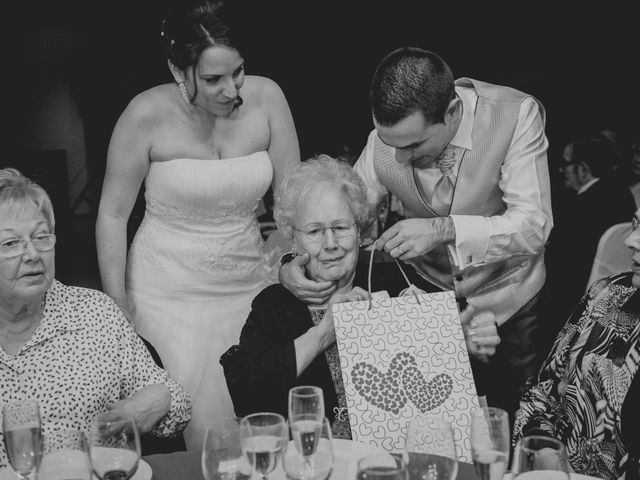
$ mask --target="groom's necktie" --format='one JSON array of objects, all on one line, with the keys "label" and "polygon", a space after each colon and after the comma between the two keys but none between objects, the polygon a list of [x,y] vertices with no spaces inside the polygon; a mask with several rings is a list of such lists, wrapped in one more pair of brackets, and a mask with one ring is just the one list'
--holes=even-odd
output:
[{"label": "groom's necktie", "polygon": [[432,209],[441,216],[445,216],[449,214],[452,201],[455,183],[455,178],[453,174],[452,168],[463,156],[465,148],[448,145],[436,161],[436,166],[440,169],[442,176],[437,182],[434,189],[431,201]]}]

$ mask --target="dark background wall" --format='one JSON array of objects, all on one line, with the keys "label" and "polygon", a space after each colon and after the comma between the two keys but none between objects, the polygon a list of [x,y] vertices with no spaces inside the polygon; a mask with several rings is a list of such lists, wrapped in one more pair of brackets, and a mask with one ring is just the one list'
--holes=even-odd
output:
[{"label": "dark background wall", "polygon": [[[226,0],[222,13],[234,27],[236,37],[243,39],[247,73],[273,77],[285,91],[298,129],[303,159],[317,152],[336,154],[346,148],[358,154],[372,126],[367,100],[368,81],[378,60],[393,48],[411,44],[436,51],[446,59],[457,77],[466,76],[515,87],[533,94],[544,103],[548,114],[547,133],[551,143],[550,160],[553,165],[564,142],[609,127],[633,130],[638,128],[639,97],[637,82],[638,42],[632,14],[614,3],[600,3],[595,6],[514,2],[497,8],[482,2],[482,7],[450,2],[439,5],[435,2],[399,0],[391,2]],[[6,118],[11,118],[8,147],[18,152],[34,144],[34,124],[44,131],[54,127],[72,138],[82,135],[88,171],[89,191],[97,205],[109,137],[117,117],[133,95],[156,84],[171,81],[162,48],[160,26],[164,1],[136,0],[108,2],[80,1],[21,2],[17,12],[9,12],[2,23],[11,35],[10,54],[4,64],[5,78],[12,82],[6,91]],[[65,77],[72,102],[77,103],[81,126],[47,112],[48,123],[43,124],[41,93],[55,78]],[[53,51],[45,47],[53,31],[66,39]]]}]

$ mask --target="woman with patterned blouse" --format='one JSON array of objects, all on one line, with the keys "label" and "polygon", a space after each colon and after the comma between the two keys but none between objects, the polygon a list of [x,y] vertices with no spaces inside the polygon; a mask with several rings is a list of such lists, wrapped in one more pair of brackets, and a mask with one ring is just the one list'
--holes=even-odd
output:
[{"label": "woman with patterned blouse", "polygon": [[[54,279],[55,222],[51,202],[44,190],[14,169],[0,170],[0,404],[25,399],[36,399],[39,403],[44,433],[61,429],[78,429],[86,432],[94,415],[110,409],[124,409],[133,415],[141,433],[151,432],[158,437],[176,436],[184,429],[191,417],[191,402],[183,388],[168,377],[167,373],[156,365],[142,340],[135,333],[116,305],[107,295],[92,289],[66,286]],[[0,468],[8,464],[4,443],[0,441]]]},{"label": "woman with patterned blouse", "polygon": [[552,436],[561,440],[566,446],[571,465],[576,472],[605,479],[637,479],[640,442],[638,435],[640,424],[637,411],[640,404],[640,376],[636,376],[640,360],[640,231],[640,209],[632,221],[632,231],[624,243],[634,252],[631,272],[616,275],[594,282],[558,336],[552,350],[543,365],[536,382],[530,385],[523,395],[514,426],[514,442],[525,435],[540,434]]}]

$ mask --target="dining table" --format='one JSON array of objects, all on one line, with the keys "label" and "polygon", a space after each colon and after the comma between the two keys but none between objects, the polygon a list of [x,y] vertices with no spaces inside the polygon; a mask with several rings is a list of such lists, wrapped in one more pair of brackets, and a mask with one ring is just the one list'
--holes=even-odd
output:
[{"label": "dining table", "polygon": [[[174,453],[148,455],[142,458],[151,466],[152,476],[151,480],[204,480],[201,464],[201,452],[197,451],[173,452]],[[458,469],[457,480],[479,480],[475,473],[473,465],[469,463],[459,462]],[[355,472],[352,478],[339,478],[335,475],[339,472],[334,470],[329,480],[355,480]]]}]

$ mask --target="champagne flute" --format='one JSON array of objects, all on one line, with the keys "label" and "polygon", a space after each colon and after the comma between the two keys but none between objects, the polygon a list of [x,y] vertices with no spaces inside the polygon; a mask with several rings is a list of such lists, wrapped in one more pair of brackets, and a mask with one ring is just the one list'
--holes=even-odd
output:
[{"label": "champagne flute", "polygon": [[[287,449],[283,456],[283,465],[286,476],[290,480],[327,480],[332,473],[334,461],[331,427],[328,419],[323,418],[319,437],[315,442],[315,450],[313,455],[305,455],[299,448]],[[293,425],[290,421],[290,426],[293,434]]]},{"label": "champagne flute", "polygon": [[376,453],[361,458],[357,464],[357,480],[405,480],[408,478],[407,465],[405,459],[400,455],[395,455],[388,453]]},{"label": "champagne flute", "polygon": [[113,410],[97,415],[92,421],[88,438],[93,472],[100,480],[129,480],[137,470],[141,452],[139,434],[135,421],[131,415],[121,410]]},{"label": "champagne flute", "polygon": [[38,480],[92,480],[92,469],[89,454],[88,443],[83,432],[78,430],[59,430],[43,434],[43,454],[38,473]]},{"label": "champagne flute", "polygon": [[243,454],[240,430],[240,419],[235,417],[217,420],[206,429],[202,454],[202,469],[205,480],[248,480],[251,476],[252,468]]},{"label": "champagne flute", "polygon": [[295,447],[308,463],[310,457],[315,452],[322,428],[323,420],[325,417],[323,392],[321,388],[316,386],[298,386],[290,389],[288,400],[289,422]]},{"label": "champagne flute", "polygon": [[506,471],[509,460],[510,446],[510,434],[508,414],[505,410],[493,407],[485,407],[474,410],[472,414],[471,435],[471,445],[473,462],[475,466],[476,474],[480,480],[502,480]]},{"label": "champagne flute", "polygon": [[551,437],[533,435],[521,438],[516,444],[514,451],[514,456],[512,466],[512,470],[514,479],[523,480],[535,479],[536,480],[569,480],[570,476],[570,469],[565,447],[560,441]]},{"label": "champagne flute", "polygon": [[405,453],[407,458],[409,477],[413,479],[446,480],[452,480],[456,478],[458,465],[452,428],[449,422],[434,416],[420,416],[407,423],[407,429],[405,445]]},{"label": "champagne flute", "polygon": [[276,468],[278,461],[288,442],[288,436],[286,423],[282,415],[275,413],[263,412],[244,416],[241,421],[241,429],[242,449],[253,469],[264,480],[268,479],[268,475]]},{"label": "champagne flute", "polygon": [[4,440],[8,458],[12,468],[21,480],[26,480],[38,469],[41,457],[42,444],[41,431],[41,421],[39,405],[36,400],[24,400],[5,403],[2,410]]}]

